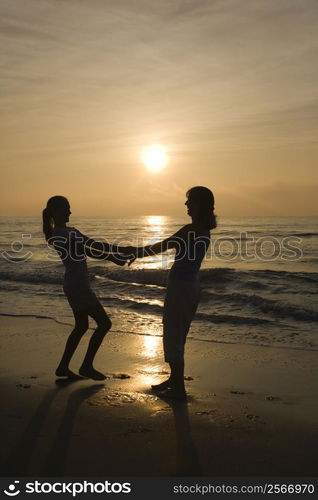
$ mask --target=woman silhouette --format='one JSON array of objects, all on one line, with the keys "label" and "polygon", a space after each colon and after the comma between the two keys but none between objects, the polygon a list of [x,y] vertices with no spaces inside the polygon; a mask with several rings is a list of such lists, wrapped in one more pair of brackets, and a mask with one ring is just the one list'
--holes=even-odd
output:
[{"label": "woman silhouette", "polygon": [[68,338],[63,355],[55,373],[59,377],[78,377],[69,368],[70,361],[82,337],[88,329],[88,316],[92,317],[96,321],[97,326],[90,340],[86,354],[79,371],[80,375],[97,380],[104,380],[105,376],[93,368],[93,362],[98,349],[111,326],[111,321],[92,289],[91,290],[87,265],[87,256],[103,260],[108,260],[122,266],[129,259],[124,254],[131,253],[131,247],[119,247],[95,241],[81,233],[76,228],[66,226],[71,214],[70,205],[67,199],[62,196],[53,196],[48,200],[47,205],[42,214],[43,218],[43,232],[48,243],[52,245],[61,258],[65,267],[64,286],[64,292],[73,311],[75,322],[75,326]]},{"label": "woman silhouette", "polygon": [[184,380],[184,348],[188,332],[199,302],[199,271],[201,264],[210,243],[210,230],[216,227],[216,217],[214,213],[214,197],[212,192],[206,187],[197,186],[192,188],[186,193],[187,199],[186,203],[188,215],[193,219],[190,224],[186,225],[169,238],[155,244],[140,248],[135,251],[136,257],[144,257],[163,252],[171,248],[176,249],[175,261],[170,271],[164,305],[163,318],[163,342],[165,361],[169,363],[171,372],[169,378],[160,384],[152,386],[152,390],[161,392],[161,396],[179,399],[186,399]]}]

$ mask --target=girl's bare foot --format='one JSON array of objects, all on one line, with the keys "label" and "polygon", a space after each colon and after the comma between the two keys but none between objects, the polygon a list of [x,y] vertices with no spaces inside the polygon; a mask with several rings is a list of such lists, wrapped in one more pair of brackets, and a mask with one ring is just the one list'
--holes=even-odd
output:
[{"label": "girl's bare foot", "polygon": [[170,388],[172,387],[171,383],[170,378],[159,384],[157,384],[151,385],[151,390],[156,391],[162,391],[168,388]]},{"label": "girl's bare foot", "polygon": [[81,378],[80,376],[73,372],[68,368],[58,367],[55,372],[55,375],[58,377],[65,377],[74,379],[78,379]]},{"label": "girl's bare foot", "polygon": [[106,376],[102,373],[96,370],[92,367],[81,367],[79,370],[80,375],[84,377],[93,379],[94,380],[105,380],[106,378]]}]

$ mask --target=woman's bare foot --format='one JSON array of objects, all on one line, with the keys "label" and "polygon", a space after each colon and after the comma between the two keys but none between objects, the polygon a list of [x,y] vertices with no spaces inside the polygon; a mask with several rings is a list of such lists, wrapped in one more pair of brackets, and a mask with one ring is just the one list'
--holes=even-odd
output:
[{"label": "woman's bare foot", "polygon": [[187,395],[185,391],[180,389],[180,390],[173,388],[169,387],[160,393],[160,397],[169,399],[173,399],[183,401],[187,400]]},{"label": "woman's bare foot", "polygon": [[157,384],[151,385],[151,390],[156,391],[162,391],[168,388],[170,388],[172,387],[171,383],[170,378],[159,384]]},{"label": "woman's bare foot", "polygon": [[73,372],[68,368],[58,367],[55,372],[55,375],[58,377],[65,377],[74,379],[78,379],[81,378],[80,376]]},{"label": "woman's bare foot", "polygon": [[105,380],[106,378],[106,376],[102,373],[96,370],[92,367],[81,367],[79,370],[79,374],[84,377],[93,379],[94,380]]}]

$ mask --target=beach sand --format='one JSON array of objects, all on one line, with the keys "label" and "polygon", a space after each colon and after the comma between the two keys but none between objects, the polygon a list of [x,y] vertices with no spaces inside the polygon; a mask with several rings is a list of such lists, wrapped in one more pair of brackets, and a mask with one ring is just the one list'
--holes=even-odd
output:
[{"label": "beach sand", "polygon": [[[222,344],[189,340],[186,349],[186,384],[189,396],[187,403],[164,401],[149,391],[150,384],[164,380],[167,365],[162,361],[161,337],[125,334],[114,319],[114,331],[108,334],[97,356],[95,366],[109,377],[103,382],[88,380],[57,382],[54,371],[71,328],[46,319],[2,317],[1,339],[2,351],[1,400],[2,404],[1,421],[2,476],[86,476],[90,477],[129,476],[317,476],[318,426],[318,393],[317,352],[232,344]],[[82,341],[71,367],[78,368],[90,335],[89,331]],[[196,334],[194,323],[191,335]]]}]

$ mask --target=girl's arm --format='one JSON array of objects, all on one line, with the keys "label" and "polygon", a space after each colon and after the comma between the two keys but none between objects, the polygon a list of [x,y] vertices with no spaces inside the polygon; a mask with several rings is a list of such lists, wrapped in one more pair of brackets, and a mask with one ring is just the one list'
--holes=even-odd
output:
[{"label": "girl's arm", "polygon": [[127,255],[133,256],[133,254],[135,247],[130,246],[122,247],[112,244],[107,243],[109,242],[99,242],[81,233],[77,230],[78,235],[81,239],[81,242],[84,246],[86,250],[90,248],[90,249],[98,251],[105,253],[116,253],[114,254],[121,253]]},{"label": "girl's arm", "polygon": [[86,256],[96,259],[101,260],[107,260],[121,266],[125,265],[129,260],[128,256],[108,253],[98,251],[97,252],[95,248],[93,252],[92,249],[88,247],[85,247],[85,250]]},{"label": "girl's arm", "polygon": [[112,244],[110,244],[106,242],[99,242],[94,240],[90,238],[88,238],[87,243],[86,241],[85,246],[94,250],[99,250],[103,252],[108,252],[116,254],[121,253],[121,254],[130,255],[132,256],[135,249],[135,247],[129,246],[127,246],[123,247]]}]

